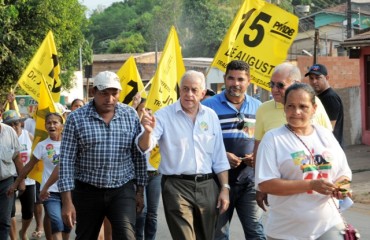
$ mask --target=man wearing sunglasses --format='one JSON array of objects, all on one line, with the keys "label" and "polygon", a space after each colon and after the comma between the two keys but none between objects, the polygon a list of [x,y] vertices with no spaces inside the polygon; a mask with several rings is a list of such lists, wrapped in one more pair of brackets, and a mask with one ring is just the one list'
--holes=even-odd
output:
[{"label": "man wearing sunglasses", "polygon": [[229,208],[225,213],[220,215],[217,223],[215,239],[233,239],[229,235],[230,224],[233,214],[235,208],[242,225],[246,239],[265,239],[263,227],[259,220],[263,212],[258,207],[255,200],[256,192],[254,186],[253,152],[254,140],[255,116],[257,110],[261,103],[260,101],[246,94],[246,90],[250,83],[250,68],[248,64],[243,61],[238,60],[234,60],[227,65],[226,72],[224,76],[225,90],[209,99],[204,100],[202,103],[215,111],[220,119],[224,143],[231,169],[229,171],[229,184],[231,185],[230,196],[230,204]]},{"label": "man wearing sunglasses", "polygon": [[[256,115],[255,135],[254,156],[256,156],[259,143],[266,132],[270,130],[281,126],[286,123],[286,119],[284,111],[284,101],[285,91],[288,87],[296,82],[301,82],[301,74],[299,68],[289,63],[285,62],[276,66],[273,73],[269,84],[273,98],[272,100],[264,102],[258,109]],[[313,123],[320,125],[332,131],[332,125],[323,105],[317,97],[315,99],[317,106],[316,112],[312,120]],[[257,192],[257,204],[266,212],[265,204],[268,206],[267,195],[258,191]]]}]

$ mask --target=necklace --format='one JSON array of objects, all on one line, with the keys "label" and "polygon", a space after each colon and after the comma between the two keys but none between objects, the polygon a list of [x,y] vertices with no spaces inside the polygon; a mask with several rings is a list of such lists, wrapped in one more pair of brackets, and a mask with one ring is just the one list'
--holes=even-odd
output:
[{"label": "necklace", "polygon": [[228,99],[228,101],[232,103],[233,104],[237,104],[235,105],[240,104],[244,102],[245,98],[244,98],[239,102],[233,102]]},{"label": "necklace", "polygon": [[314,157],[312,152],[300,137],[292,130],[288,124],[285,124],[285,127],[296,136],[305,147],[308,151],[310,153],[311,161],[310,160],[311,164],[318,165],[317,162]]}]

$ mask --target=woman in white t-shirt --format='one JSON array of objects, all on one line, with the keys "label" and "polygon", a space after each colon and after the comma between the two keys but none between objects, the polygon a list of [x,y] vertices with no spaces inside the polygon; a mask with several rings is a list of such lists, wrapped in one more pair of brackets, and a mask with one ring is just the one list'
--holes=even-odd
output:
[{"label": "woman in white t-shirt", "polygon": [[[32,158],[24,167],[22,171],[13,185],[13,188],[16,188],[22,178],[23,179],[28,174],[39,161],[43,161],[43,170],[41,187],[42,189],[59,162],[60,148],[63,126],[63,117],[57,113],[48,113],[45,118],[45,127],[49,135],[49,137],[43,141],[39,142],[34,149]],[[53,239],[68,239],[71,229],[64,225],[61,214],[62,205],[61,198],[56,182],[49,187],[49,198],[43,202],[45,210],[50,218]]]},{"label": "woman in white t-shirt", "polygon": [[269,208],[265,231],[268,240],[278,240],[282,239],[297,240],[310,240],[317,239],[322,240],[343,239],[341,232],[344,228],[343,221],[337,208],[339,199],[352,196],[349,191],[349,183],[352,176],[345,154],[334,136],[330,131],[319,126],[312,125],[311,119],[316,110],[315,93],[309,85],[301,83],[291,85],[286,91],[284,109],[286,116],[287,124],[266,133],[259,146],[256,164],[256,186],[261,191],[269,194]]}]

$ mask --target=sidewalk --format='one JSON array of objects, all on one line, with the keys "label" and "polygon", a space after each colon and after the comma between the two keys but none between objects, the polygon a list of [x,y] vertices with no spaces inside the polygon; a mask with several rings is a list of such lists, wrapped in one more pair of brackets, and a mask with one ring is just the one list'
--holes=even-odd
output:
[{"label": "sidewalk", "polygon": [[345,147],[343,148],[346,154],[349,165],[352,170],[353,176],[351,187],[353,191],[353,199],[356,203],[369,204],[370,206],[370,146],[364,145],[354,145]]}]

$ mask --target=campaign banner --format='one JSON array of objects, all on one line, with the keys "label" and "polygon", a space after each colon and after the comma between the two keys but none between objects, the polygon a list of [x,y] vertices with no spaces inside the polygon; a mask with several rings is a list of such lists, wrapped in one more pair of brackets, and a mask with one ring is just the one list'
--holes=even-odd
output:
[{"label": "campaign banner", "polygon": [[223,76],[223,74],[217,74],[215,71],[225,72],[227,64],[233,60],[242,60],[249,64],[251,68],[251,82],[256,84],[267,90],[270,90],[268,83],[275,66],[283,62],[286,58],[288,51],[298,32],[298,17],[274,5],[261,0],[248,1],[246,0],[238,12],[221,45],[212,63],[211,68],[207,76],[208,81],[213,80],[214,76]]}]

